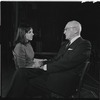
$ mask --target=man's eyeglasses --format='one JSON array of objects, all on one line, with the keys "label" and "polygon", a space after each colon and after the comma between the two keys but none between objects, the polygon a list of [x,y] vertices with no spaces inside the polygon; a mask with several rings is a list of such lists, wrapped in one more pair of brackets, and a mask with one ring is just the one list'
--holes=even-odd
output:
[{"label": "man's eyeglasses", "polygon": [[63,30],[68,30],[72,28],[77,28],[75,27],[68,27]]}]

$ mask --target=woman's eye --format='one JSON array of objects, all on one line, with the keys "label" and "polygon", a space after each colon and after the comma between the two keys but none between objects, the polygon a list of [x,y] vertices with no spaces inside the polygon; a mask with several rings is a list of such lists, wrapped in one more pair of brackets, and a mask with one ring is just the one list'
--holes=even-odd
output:
[{"label": "woman's eye", "polygon": [[32,31],[27,32],[30,34],[31,32]]}]

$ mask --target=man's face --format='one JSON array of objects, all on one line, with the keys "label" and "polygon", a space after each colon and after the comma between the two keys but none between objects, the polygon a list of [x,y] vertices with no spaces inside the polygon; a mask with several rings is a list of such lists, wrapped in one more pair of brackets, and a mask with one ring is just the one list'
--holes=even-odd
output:
[{"label": "man's face", "polygon": [[65,38],[68,39],[69,39],[73,36],[74,32],[73,27],[69,26],[66,26],[64,30]]},{"label": "man's face", "polygon": [[79,35],[80,33],[80,27],[81,27],[79,23],[76,21],[71,21],[69,22],[68,22],[64,29],[65,38],[70,40]]}]

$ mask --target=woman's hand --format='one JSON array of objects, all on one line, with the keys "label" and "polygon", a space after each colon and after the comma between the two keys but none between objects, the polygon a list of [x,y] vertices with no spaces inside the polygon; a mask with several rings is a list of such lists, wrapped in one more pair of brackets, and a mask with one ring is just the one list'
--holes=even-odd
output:
[{"label": "woman's hand", "polygon": [[43,69],[40,67],[44,65],[43,62],[43,61],[47,61],[47,59],[37,59],[35,58],[33,62],[35,63],[32,65],[32,68],[38,68]]},{"label": "woman's hand", "polygon": [[38,68],[38,66],[43,66],[44,65],[44,61],[47,61],[47,59],[36,59],[35,57],[34,62]]},{"label": "woman's hand", "polygon": [[40,68],[41,65],[39,61],[35,61],[32,67],[33,68]]},{"label": "woman's hand", "polygon": [[34,58],[34,62],[37,61],[47,61],[47,59],[40,59]]}]

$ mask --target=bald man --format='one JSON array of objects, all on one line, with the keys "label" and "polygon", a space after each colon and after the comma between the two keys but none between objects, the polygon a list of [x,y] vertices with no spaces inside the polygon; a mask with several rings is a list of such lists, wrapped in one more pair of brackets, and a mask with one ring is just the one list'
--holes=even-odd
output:
[{"label": "bald man", "polygon": [[66,47],[68,43],[69,42],[65,42],[61,47],[56,58],[53,62],[48,64],[44,66],[43,65],[43,69],[47,71],[49,73],[49,77],[47,83],[48,87],[56,93],[63,95],[67,97],[71,94],[78,84],[79,74],[84,66],[84,62],[85,62],[89,59],[91,51],[91,43],[87,40],[83,39],[81,36],[82,27],[80,23],[77,21],[73,20],[73,21],[68,22],[65,27],[64,30],[65,37],[66,41],[68,39],[70,42],[68,47]]},{"label": "bald man", "polygon": [[[66,97],[66,98],[72,95],[74,90],[75,90],[78,84],[79,80],[79,75],[81,71],[84,66],[84,63],[89,59],[91,51],[91,43],[87,40],[83,39],[81,36],[82,27],[80,23],[77,21],[74,20],[67,23],[64,29],[65,39],[69,41],[64,42],[61,47],[56,57],[48,63],[41,67],[40,66],[40,70],[44,71],[41,74],[34,78],[35,74],[36,76],[36,71],[34,75],[34,69],[21,69],[17,70],[14,84],[17,84],[19,85],[16,85],[17,89],[18,90],[14,89],[14,86],[13,84],[13,88],[10,97],[21,97],[18,95],[18,91],[22,92],[20,94],[25,90],[21,89],[23,86],[24,89],[26,83],[27,83],[31,84],[27,86],[31,86],[31,89],[35,91],[34,87],[37,88],[36,90],[41,91],[42,91],[41,93],[42,95],[43,91],[50,92],[49,91],[59,95],[62,96]],[[30,79],[28,82],[27,79]],[[16,95],[13,93],[16,92]],[[21,83],[18,84],[19,81]],[[22,87],[21,88],[18,88],[18,87]],[[21,85],[21,84],[22,83],[24,84]],[[33,94],[35,93],[33,92],[32,92]]]}]

